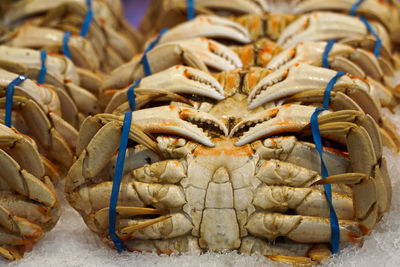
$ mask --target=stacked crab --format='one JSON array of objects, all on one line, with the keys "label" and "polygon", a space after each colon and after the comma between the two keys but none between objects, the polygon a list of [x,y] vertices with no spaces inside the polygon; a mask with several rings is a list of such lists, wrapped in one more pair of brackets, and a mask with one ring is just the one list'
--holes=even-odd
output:
[{"label": "stacked crab", "polygon": [[[17,130],[32,137],[29,143],[50,160],[43,163],[46,175],[52,177],[67,172],[65,190],[68,201],[81,215],[87,225],[109,245],[134,251],[156,251],[161,253],[234,250],[248,254],[258,253],[277,261],[298,265],[312,265],[328,259],[334,246],[332,212],[336,213],[338,236],[341,242],[361,242],[390,207],[391,184],[381,147],[386,146],[397,152],[400,147],[400,137],[389,120],[382,115],[382,108],[395,108],[400,95],[390,78],[400,66],[396,48],[400,41],[400,19],[398,2],[373,0],[357,1],[278,1],[290,14],[269,12],[277,7],[277,0],[215,0],[211,1],[153,0],[141,26],[142,34],[146,40],[143,53],[137,54],[141,40],[123,21],[119,1],[93,0],[92,7],[84,1],[48,1],[23,0],[4,7],[4,20],[7,25],[0,49],[0,66],[10,77],[5,86],[21,73],[38,80],[41,70],[40,52],[32,49],[45,49],[52,53],[47,56],[47,75],[43,86],[28,80],[21,84],[20,95],[14,97],[13,127]],[[311,120],[316,108],[327,105],[318,118],[318,132],[323,138],[321,156],[330,176],[323,175]],[[7,194],[14,197],[22,192],[32,193],[26,179],[20,179],[22,187],[18,188],[4,177]],[[95,15],[86,37],[77,36],[90,11]],[[20,244],[12,241],[3,242],[3,255],[11,255]],[[114,176],[121,164],[118,158],[124,158],[121,184]],[[127,136],[127,151],[121,149],[124,132]],[[133,123],[124,123],[126,113],[133,115]],[[366,17],[369,21],[348,15],[349,11]],[[15,155],[17,169],[26,169]],[[16,217],[17,211],[9,211],[7,218]],[[65,53],[70,50],[70,59],[55,53]],[[113,196],[118,200],[115,209],[111,206]],[[2,225],[8,235],[14,228]]]},{"label": "stacked crab", "polygon": [[[123,19],[121,3],[117,1],[39,1],[22,0],[22,1],[3,1],[1,7],[0,83],[1,151],[2,170],[0,174],[0,253],[8,259],[18,259],[48,231],[54,227],[59,217],[59,206],[54,186],[58,181],[64,177],[76,158],[75,154],[79,126],[86,116],[97,113],[101,111],[97,98],[105,73],[122,64],[133,56],[137,51],[138,34],[133,31]],[[85,22],[88,27],[83,34],[84,28]],[[88,20],[88,13],[93,16]]]},{"label": "stacked crab", "polygon": [[[120,247],[111,235],[110,224],[115,223],[116,237],[130,251],[156,251],[163,253],[213,250],[217,251],[234,250],[249,254],[258,253],[275,260],[292,264],[314,264],[330,257],[331,230],[330,203],[322,185],[331,184],[333,207],[337,214],[340,242],[361,242],[391,205],[391,184],[381,146],[399,151],[400,138],[389,120],[382,115],[382,107],[391,109],[397,104],[398,92],[389,79],[399,66],[395,51],[398,42],[399,10],[397,4],[386,1],[364,1],[356,11],[369,19],[368,28],[360,18],[346,15],[356,1],[328,2],[323,6],[312,3],[319,1],[297,1],[293,14],[277,14],[266,12],[274,3],[270,1],[193,1],[197,17],[186,22],[187,1],[177,1],[153,1],[142,24],[143,36],[162,30],[160,26],[169,26],[168,30],[147,41],[145,54],[140,54],[116,69],[106,78],[99,99],[106,113],[88,117],[82,124],[77,147],[78,158],[68,173],[65,189],[68,201],[79,212],[90,229],[100,235],[108,245]],[[114,172],[118,164],[118,149],[124,126],[124,113],[133,109],[131,92],[134,87],[136,97],[136,108],[131,126],[125,159],[116,210],[116,221],[110,218],[110,200],[113,189]],[[318,117],[319,131],[323,138],[323,158],[330,176],[322,177],[318,149],[313,140],[310,122],[313,112],[326,101],[325,89],[339,71],[348,73],[337,80],[330,95],[328,108]],[[335,13],[318,10],[340,11]]]}]

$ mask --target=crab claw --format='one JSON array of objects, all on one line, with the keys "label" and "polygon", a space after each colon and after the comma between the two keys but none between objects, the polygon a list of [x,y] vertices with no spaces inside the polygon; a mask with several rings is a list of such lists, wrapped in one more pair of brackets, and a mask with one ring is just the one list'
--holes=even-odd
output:
[{"label": "crab claw", "polygon": [[345,15],[328,12],[313,12],[313,13],[301,16],[301,17],[286,28],[278,40],[278,44],[285,48],[295,45],[303,41],[319,41],[336,40],[346,38],[349,36],[356,36],[360,37],[369,35],[369,33],[363,22],[357,18]]},{"label": "crab claw", "polygon": [[[336,72],[332,70],[327,69],[304,64],[300,64],[294,66],[287,70],[280,69],[268,75],[258,83],[250,93],[248,98],[249,108],[253,109],[265,103],[286,97],[308,90],[325,88],[331,79],[335,76]],[[334,87],[334,91],[341,88],[351,88],[358,87],[364,91],[371,93],[371,88],[368,83],[360,79],[353,79],[348,76],[342,76],[337,82]]]},{"label": "crab claw", "polygon": [[[383,1],[373,0],[371,1],[367,1],[361,5],[357,8],[357,13],[362,15],[373,19],[377,19],[385,25],[389,29],[393,29],[396,20],[392,19],[397,17],[396,10],[391,4],[385,3],[381,3]],[[310,0],[308,1],[303,1],[298,4],[295,9],[295,13],[300,14],[308,13],[308,12],[320,10],[328,10],[343,11],[347,12],[351,9],[355,2],[353,0],[331,1]]]},{"label": "crab claw", "polygon": [[[288,68],[295,64],[304,63],[314,65],[316,62],[321,61],[323,53],[326,47],[327,43],[325,42],[313,42],[308,41],[304,42],[301,42],[295,46],[290,48],[286,49],[279,54],[272,58],[266,67],[271,69]],[[347,45],[339,44],[334,44],[329,54],[330,57],[334,57],[338,55],[345,56],[351,54],[355,49]],[[318,63],[321,64],[322,62]]]},{"label": "crab claw", "polygon": [[301,130],[310,123],[310,119],[316,107],[297,105],[284,105],[278,107],[257,113],[246,118],[233,128],[230,135],[232,136],[247,126],[251,126],[257,123],[257,125],[251,128],[240,137],[239,141],[235,143],[236,146],[240,146],[256,140],[262,137],[269,136],[285,132],[297,132]]},{"label": "crab claw", "polygon": [[[159,89],[168,92],[182,94],[187,94],[203,96],[218,100],[224,99],[224,90],[217,80],[209,74],[193,68],[184,66],[175,66],[163,71],[152,75],[142,79],[138,85],[136,90],[139,89],[141,93],[149,92],[150,93],[155,89]],[[127,92],[128,88],[120,91],[113,95],[107,106],[106,111],[112,111],[124,102],[127,101]]]},{"label": "crab claw", "polygon": [[216,128],[227,136],[228,131],[225,125],[213,116],[207,113],[188,108],[184,108],[173,106],[164,106],[136,111],[133,113],[134,123],[142,127],[146,132],[153,133],[162,133],[179,135],[193,140],[209,147],[213,147],[214,145],[211,141],[210,137],[208,137],[204,130],[196,126],[196,124],[202,125],[205,124]]},{"label": "crab claw", "polygon": [[242,63],[238,55],[229,48],[215,41],[203,37],[201,38],[197,38],[185,40],[170,42],[175,43],[189,50],[199,58],[204,64],[213,68],[220,71],[225,71],[234,69],[242,67]]},{"label": "crab claw", "polygon": [[167,32],[163,36],[160,40],[160,44],[171,41],[177,40],[188,39],[198,37],[209,37],[226,39],[235,41],[241,43],[248,43],[251,41],[249,32],[245,28],[239,24],[227,19],[214,16],[198,16],[192,20],[178,25]]},{"label": "crab claw", "polygon": [[207,73],[193,68],[180,65],[178,65],[143,79],[139,85],[139,88],[150,88],[161,89],[172,92],[177,93],[195,94],[212,98],[218,100],[224,99],[224,90],[217,80]]},{"label": "crab claw", "polygon": [[266,5],[265,1],[261,0],[249,0],[245,1],[239,0],[233,0],[229,1],[221,0],[195,0],[195,7],[203,8],[207,8],[217,10],[231,10],[235,12],[252,14],[257,13],[261,13],[266,9]]}]

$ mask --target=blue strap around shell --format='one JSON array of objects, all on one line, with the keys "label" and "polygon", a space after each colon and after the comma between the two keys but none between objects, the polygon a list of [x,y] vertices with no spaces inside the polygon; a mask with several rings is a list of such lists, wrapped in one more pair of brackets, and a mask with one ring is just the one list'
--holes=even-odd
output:
[{"label": "blue strap around shell", "polygon": [[[331,91],[339,78],[347,73],[342,72],[338,72],[330,81],[325,89],[323,107],[318,107],[312,115],[311,118],[311,124],[312,134],[315,145],[320,157],[321,165],[321,177],[324,178],[328,177],[328,170],[324,161],[323,156],[322,140],[321,138],[318,121],[318,117],[319,113],[323,111],[328,109],[330,100],[330,95]],[[330,209],[331,238],[332,250],[333,254],[337,253],[339,248],[340,234],[338,219],[332,203],[332,197],[331,184],[326,184],[328,185],[324,185],[325,193],[329,203]]]},{"label": "blue strap around shell", "polygon": [[194,19],[195,15],[194,2],[194,0],[187,0],[187,19],[190,20]]},{"label": "blue strap around shell", "polygon": [[12,114],[13,98],[15,85],[16,86],[18,85],[27,79],[27,77],[23,75],[19,75],[19,76],[9,83],[6,90],[6,102],[5,121],[5,125],[9,127],[11,127]]},{"label": "blue strap around shell", "polygon": [[116,218],[116,208],[124,166],[128,139],[130,130],[130,126],[132,121],[132,111],[135,111],[135,97],[134,90],[142,79],[138,79],[127,91],[128,99],[131,111],[126,113],[125,114],[120,143],[118,154],[111,195],[109,209],[109,234],[112,241],[113,241],[119,252],[125,250],[124,246],[122,242],[115,232]]},{"label": "blue strap around shell", "polygon": [[374,54],[377,59],[379,57],[382,45],[382,41],[378,34],[376,32],[372,27],[368,21],[367,20],[367,19],[361,16],[360,15],[360,20],[364,23],[369,32],[375,37],[376,41],[375,47],[374,50]]},{"label": "blue strap around shell", "polygon": [[356,14],[356,12],[359,7],[365,0],[358,0],[351,8],[349,13],[351,16],[355,16]]},{"label": "blue strap around shell", "polygon": [[125,114],[120,142],[117,159],[111,195],[109,209],[109,234],[111,239],[115,245],[119,252],[125,250],[123,243],[117,235],[115,231],[116,223],[116,209],[117,203],[124,166],[128,140],[131,126],[132,118],[132,112],[126,112]]},{"label": "blue strap around shell", "polygon": [[[359,16],[360,19],[364,24],[369,32],[375,37],[376,41],[374,52],[375,57],[378,58],[380,54],[382,44],[382,40],[367,20],[367,19],[362,16]],[[358,10],[359,6],[366,0],[358,0],[351,8],[349,14],[352,16],[356,16],[357,8]]]},{"label": "blue strap around shell", "polygon": [[63,40],[62,47],[64,56],[65,56],[70,59],[71,59],[69,48],[69,41],[71,36],[71,32],[69,31],[65,31],[63,36]]},{"label": "blue strap around shell", "polygon": [[91,0],[86,0],[86,4],[87,4],[88,11],[86,15],[81,29],[80,36],[85,37],[86,37],[88,31],[93,18],[93,15],[92,4]]},{"label": "blue strap around shell", "polygon": [[326,68],[330,68],[328,60],[329,54],[333,46],[336,42],[336,40],[330,40],[327,44],[324,51],[323,56],[322,63],[323,61],[323,67]]},{"label": "blue strap around shell", "polygon": [[155,47],[160,40],[163,35],[169,30],[165,28],[161,30],[159,34],[149,45],[145,50],[141,61],[143,65],[145,76],[148,76],[152,74],[151,71],[147,56],[147,53]]},{"label": "blue strap around shell", "polygon": [[133,83],[130,87],[127,92],[129,105],[132,112],[136,110],[135,98],[134,89],[138,86],[141,81],[141,79],[139,79]]},{"label": "blue strap around shell", "polygon": [[39,84],[43,84],[47,73],[46,62],[47,56],[47,52],[45,50],[41,50],[40,52],[41,64],[41,68],[37,81]]}]

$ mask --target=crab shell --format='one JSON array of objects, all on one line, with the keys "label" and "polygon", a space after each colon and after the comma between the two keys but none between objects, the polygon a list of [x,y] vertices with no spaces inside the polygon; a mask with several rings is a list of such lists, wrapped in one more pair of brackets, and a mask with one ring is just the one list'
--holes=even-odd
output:
[{"label": "crab shell", "polygon": [[[261,136],[253,136],[254,139],[241,141],[233,129],[231,134],[221,121],[207,113],[179,106],[162,106],[133,112],[133,122],[146,132],[161,135],[156,139],[158,151],[139,145],[128,148],[117,208],[117,233],[129,250],[138,251],[178,252],[234,249],[246,253],[263,253],[281,260],[288,259],[294,264],[305,257],[313,244],[330,242],[329,208],[321,187],[311,184],[324,182],[318,174],[320,167],[315,146],[292,137],[267,137],[296,132],[305,136],[311,135],[307,127],[314,108],[300,105],[287,105],[264,111],[270,115],[258,126],[268,130]],[[341,241],[358,242],[373,226],[390,205],[390,182],[382,154],[381,140],[376,124],[372,118],[359,112],[342,111],[333,113],[327,112],[320,117],[321,135],[346,145],[349,154],[328,147],[324,149],[324,157],[331,175],[327,183],[333,183],[333,201],[339,220]],[[122,117],[104,114],[86,119],[82,126],[78,148],[80,156],[69,172],[66,183],[67,198],[73,207],[78,210],[89,227],[111,245],[108,235],[108,208],[117,149],[121,132]],[[215,129],[212,136],[200,127]],[[272,244],[265,240],[274,241],[280,236],[285,238]],[[295,215],[284,214],[291,209]],[[308,263],[316,261],[311,255]],[[184,138],[168,137],[173,134]]]},{"label": "crab shell", "polygon": [[57,222],[59,217],[59,206],[57,197],[55,193],[53,183],[47,175],[45,163],[37,150],[34,141],[12,129],[11,129],[0,123],[0,163],[2,167],[2,172],[0,176],[0,254],[10,260],[20,259],[24,252],[28,250],[42,237],[44,233],[52,229]]}]

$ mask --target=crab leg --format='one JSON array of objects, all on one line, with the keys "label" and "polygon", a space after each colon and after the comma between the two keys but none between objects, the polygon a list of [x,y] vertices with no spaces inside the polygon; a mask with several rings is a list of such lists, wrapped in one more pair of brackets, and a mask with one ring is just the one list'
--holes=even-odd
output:
[{"label": "crab leg", "polygon": [[[264,237],[273,242],[278,236],[285,236],[294,241],[304,243],[328,243],[331,239],[329,218],[322,218],[298,215],[284,215],[279,213],[259,212],[255,212],[250,218],[246,226],[247,230],[254,235]],[[339,220],[340,234],[340,241],[347,241],[356,242],[361,238],[361,233],[357,222],[346,220]]]},{"label": "crab leg", "polygon": [[[283,32],[278,40],[278,44],[285,48],[287,48],[297,44],[303,41],[323,41],[344,39],[351,35],[354,38],[362,38],[370,34],[360,19],[346,15],[329,12],[314,12],[302,16],[287,27]],[[377,28],[377,31],[382,41],[383,48],[390,52],[390,38],[384,27],[377,23],[373,23],[373,27]]]},{"label": "crab leg", "polygon": [[163,35],[160,40],[160,44],[170,41],[177,40],[188,39],[198,37],[207,37],[222,38],[242,43],[250,43],[250,37],[248,31],[243,27],[239,24],[227,19],[215,16],[209,16],[201,15],[192,20],[178,25],[173,28]]},{"label": "crab leg", "polygon": [[[35,26],[27,24],[19,28],[12,39],[6,43],[14,47],[18,47],[39,49],[44,47],[49,50],[55,52],[61,51],[61,46],[63,39],[63,32],[56,29]],[[96,70],[100,68],[100,60],[91,43],[83,37],[72,35],[68,44],[72,60],[78,67],[87,68],[87,69]]]},{"label": "crab leg", "polygon": [[[323,68],[316,67],[304,64],[300,64],[294,66],[287,70],[280,69],[268,75],[256,85],[249,95],[248,100],[249,104],[249,108],[254,108],[262,104],[308,90],[325,88],[331,78],[335,75],[335,71]],[[380,110],[380,102],[375,100],[377,99],[375,88],[367,82],[361,80],[356,77],[343,76],[338,81],[333,88],[333,90],[339,90],[343,88],[350,88],[359,93],[358,94],[359,98],[362,93],[358,91],[363,91],[367,94],[370,94],[376,109]],[[362,106],[367,106],[368,97],[364,96],[361,100],[357,101]]]},{"label": "crab leg", "polygon": [[[54,114],[61,115],[60,105],[60,101],[56,93],[52,90],[46,86],[40,85],[29,79],[26,79],[23,83],[15,87],[14,95],[28,97],[32,99],[42,107],[44,111],[51,110]],[[14,73],[6,71],[7,70],[0,69],[0,86],[3,90],[19,75]],[[2,94],[5,95],[5,93]]]},{"label": "crab leg", "polygon": [[[38,107],[36,103],[31,100],[26,99],[22,97],[13,97],[13,108],[20,112],[23,118],[24,122],[28,129],[29,133],[33,136],[52,158],[56,160],[64,166],[69,167],[72,163],[73,154],[70,148],[62,136],[58,133],[42,110]],[[5,108],[5,97],[0,100],[0,107]]]},{"label": "crab leg", "polygon": [[[142,79],[135,89],[143,89],[139,92],[144,92],[148,91],[151,92],[151,89],[161,89],[170,92],[184,94],[194,94],[207,97],[218,100],[224,99],[224,91],[223,89],[216,79],[207,73],[193,68],[182,66],[175,66],[168,69],[150,76]],[[108,104],[106,110],[110,112],[127,100],[127,93],[128,87],[115,94]],[[106,90],[105,94],[107,94]]]},{"label": "crab leg", "polygon": [[[369,0],[364,3],[357,8],[357,13],[375,19],[377,19],[381,22],[391,31],[393,30],[398,19],[399,15],[397,11],[392,4],[388,3],[384,3],[380,1],[374,0]],[[298,4],[295,9],[295,13],[300,14],[318,10],[335,10],[349,12],[351,8],[354,4],[354,1],[349,0],[335,1],[329,1],[307,0],[309,1],[304,1]]]},{"label": "crab leg", "polygon": [[[254,205],[263,210],[273,212],[281,212],[283,213],[290,209],[295,211],[297,215],[310,216],[314,216],[318,217],[329,218],[329,204],[326,200],[326,197],[323,191],[310,188],[297,188],[281,186],[272,186],[264,185],[258,189],[255,195],[254,201]],[[351,197],[337,193],[332,193],[332,199],[335,210],[339,219],[345,219],[350,220],[354,218],[353,201]]]},{"label": "crab leg", "polygon": [[277,134],[285,132],[296,132],[302,129],[309,124],[311,116],[315,109],[314,107],[295,105],[284,105],[264,111],[249,116],[233,128],[230,134],[232,136],[234,135],[243,128],[254,123],[258,124],[251,128],[241,136],[239,140],[235,145],[240,146],[258,139],[264,136]]}]

